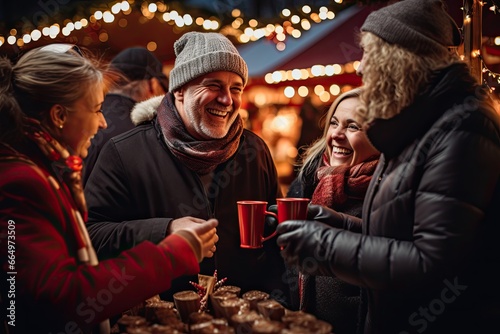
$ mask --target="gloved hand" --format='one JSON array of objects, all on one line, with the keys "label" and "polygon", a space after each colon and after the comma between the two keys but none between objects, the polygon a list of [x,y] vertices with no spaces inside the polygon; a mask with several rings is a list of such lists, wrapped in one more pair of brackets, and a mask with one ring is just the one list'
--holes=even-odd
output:
[{"label": "gloved hand", "polygon": [[332,227],[340,228],[348,230],[355,232],[361,232],[361,219],[341,213],[327,207],[319,205],[314,204],[310,204],[308,208],[308,219],[319,221]]},{"label": "gloved hand", "polygon": [[[265,234],[266,236],[274,232],[275,231],[278,224],[278,220],[274,217],[269,215],[266,215],[265,220]],[[272,205],[270,205],[267,209],[267,211],[275,213],[277,215],[278,212],[276,203]]]},{"label": "gloved hand", "polygon": [[270,205],[267,210],[268,211],[272,212],[276,214],[278,213],[278,209],[277,204],[272,204],[274,205]]},{"label": "gloved hand", "polygon": [[336,236],[341,230],[336,229],[317,221],[307,221],[289,220],[278,225],[277,230],[278,237],[277,242],[278,246],[282,249],[281,254],[288,265],[292,267],[298,267],[301,272],[313,275],[333,275],[330,263],[331,257],[333,254],[333,243]]}]

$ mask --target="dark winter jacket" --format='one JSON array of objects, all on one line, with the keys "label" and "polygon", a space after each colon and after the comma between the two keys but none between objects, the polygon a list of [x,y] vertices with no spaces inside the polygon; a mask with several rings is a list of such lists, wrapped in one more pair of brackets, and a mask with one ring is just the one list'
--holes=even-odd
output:
[{"label": "dark winter jacket", "polygon": [[[399,115],[387,120],[376,120],[366,132],[369,138],[382,155],[366,196],[363,208],[363,234],[348,233],[337,229],[327,237],[335,239],[329,250],[329,270],[343,280],[367,288],[368,310],[364,333],[500,333],[500,295],[499,291],[500,245],[497,238],[500,234],[500,127],[499,116],[480,99],[483,93],[475,86],[466,66],[457,63],[437,73],[429,89]],[[352,256],[334,256],[340,252]]]},{"label": "dark winter jacket", "polygon": [[[173,219],[189,216],[205,219],[215,217],[219,220],[217,250],[213,258],[205,259],[201,264],[201,274],[210,275],[217,269],[219,278],[228,277],[227,284],[240,286],[243,292],[250,289],[263,290],[279,298],[288,294],[283,281],[284,264],[274,238],[265,242],[262,249],[241,249],[236,201],[242,200],[262,200],[273,204],[280,195],[276,170],[268,148],[262,139],[250,131],[244,130],[237,153],[225,163],[216,168],[212,183],[206,192],[199,176],[178,160],[167,148],[154,113],[156,109],[150,100],[137,106],[132,116],[137,123],[147,119],[152,120],[110,140],[103,149],[85,188],[89,213],[89,233],[99,257],[107,258],[144,240],[158,242],[164,238],[169,223]],[[176,281],[166,298],[176,291],[193,288],[188,281],[197,281],[197,277],[182,277]]]}]

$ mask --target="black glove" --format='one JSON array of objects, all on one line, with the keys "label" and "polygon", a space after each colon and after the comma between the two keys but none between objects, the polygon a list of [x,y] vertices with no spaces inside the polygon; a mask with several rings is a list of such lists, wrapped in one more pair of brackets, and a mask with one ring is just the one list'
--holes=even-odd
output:
[{"label": "black glove", "polygon": [[356,232],[361,232],[361,219],[341,213],[324,206],[312,204],[310,204],[308,208],[308,219],[319,221],[332,227],[340,228]]},{"label": "black glove", "polygon": [[[265,233],[263,233],[267,236],[275,231],[278,224],[278,220],[272,216],[270,215],[266,215],[265,220]],[[268,207],[267,211],[275,213],[277,216],[277,206],[278,205],[274,204]]]},{"label": "black glove", "polygon": [[341,230],[336,229],[322,223],[315,221],[306,221],[290,220],[282,223],[278,225],[277,230],[278,237],[276,242],[281,249],[281,254],[287,264],[292,267],[297,266],[301,272],[313,275],[333,275],[330,264],[331,257],[333,254],[333,243],[336,236]]}]

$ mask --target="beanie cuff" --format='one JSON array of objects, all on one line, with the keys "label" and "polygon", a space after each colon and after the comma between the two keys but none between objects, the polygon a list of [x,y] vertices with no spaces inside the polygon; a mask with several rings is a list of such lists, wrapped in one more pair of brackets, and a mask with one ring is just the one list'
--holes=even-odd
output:
[{"label": "beanie cuff", "polygon": [[247,83],[248,71],[246,63],[241,56],[232,52],[219,51],[206,54],[176,66],[172,69],[169,75],[169,91],[172,92],[194,79],[208,73],[220,71],[229,71],[237,74],[242,78],[244,86]]}]

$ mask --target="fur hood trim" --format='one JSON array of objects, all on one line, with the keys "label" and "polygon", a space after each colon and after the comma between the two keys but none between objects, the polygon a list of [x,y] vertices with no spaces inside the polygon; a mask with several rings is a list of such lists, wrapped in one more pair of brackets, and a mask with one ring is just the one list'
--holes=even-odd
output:
[{"label": "fur hood trim", "polygon": [[157,96],[136,104],[131,112],[131,119],[134,125],[138,125],[147,121],[151,121],[155,117],[157,113],[157,109],[160,105],[163,99],[164,95],[160,95],[162,96]]}]

